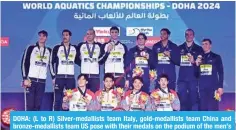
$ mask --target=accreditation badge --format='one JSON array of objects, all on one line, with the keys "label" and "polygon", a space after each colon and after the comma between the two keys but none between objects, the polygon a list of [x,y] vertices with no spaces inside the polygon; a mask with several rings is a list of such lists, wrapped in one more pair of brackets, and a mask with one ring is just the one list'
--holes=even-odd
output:
[{"label": "accreditation badge", "polygon": [[200,64],[200,69],[201,75],[212,75],[212,65],[210,64],[202,64],[201,66]]},{"label": "accreditation badge", "polygon": [[130,111],[141,111],[142,110],[140,105],[136,102],[133,102],[130,107],[131,108]]},{"label": "accreditation badge", "polygon": [[192,66],[191,61],[190,63],[189,56],[187,55],[181,55],[181,64],[179,65],[184,66]]},{"label": "accreditation badge", "polygon": [[83,99],[80,99],[80,101],[79,99],[76,105],[76,106],[79,112],[80,111],[87,111],[86,103],[85,103]]},{"label": "accreditation badge", "polygon": [[136,56],[135,61],[136,66],[141,67],[148,67],[148,62],[146,58],[144,57],[137,57]]},{"label": "accreditation badge", "polygon": [[158,64],[170,64],[170,60],[169,57],[165,56],[164,53],[158,53],[158,57],[157,55],[158,59]]},{"label": "accreditation badge", "polygon": [[111,111],[115,108],[111,103],[107,102],[102,102],[101,107],[101,111]]}]

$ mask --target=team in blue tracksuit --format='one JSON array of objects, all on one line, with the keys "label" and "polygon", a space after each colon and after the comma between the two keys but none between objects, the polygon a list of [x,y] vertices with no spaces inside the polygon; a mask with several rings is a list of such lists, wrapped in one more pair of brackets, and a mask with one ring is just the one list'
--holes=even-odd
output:
[{"label": "team in blue tracksuit", "polygon": [[[193,42],[192,42],[190,47],[188,47],[186,42],[179,46],[181,58],[180,61],[180,67],[179,71],[178,82],[177,82],[179,98],[180,98],[181,108],[182,111],[192,110],[197,111],[198,109],[198,80],[195,75],[194,72],[194,65],[198,55],[201,53],[202,49],[201,47]],[[191,62],[188,55],[189,55],[193,56],[194,60],[191,64]]]},{"label": "team in blue tracksuit", "polygon": [[[169,82],[168,87],[173,90],[175,90],[176,84],[176,72],[175,65],[178,65],[180,58],[180,54],[178,46],[169,40],[166,46],[163,46],[162,40],[154,45],[152,49],[153,56],[153,60],[156,66],[157,75],[160,75],[164,73],[168,75],[170,79]],[[169,51],[170,53],[170,57],[166,56],[164,53],[165,51]]]},{"label": "team in blue tracksuit", "polygon": [[[126,62],[127,63],[126,68],[128,65],[129,69],[127,69],[127,80],[128,78],[130,85],[131,83],[132,78],[134,75],[133,76],[133,71],[136,67],[140,67],[143,71],[143,73],[142,77],[144,81],[144,87],[142,87],[142,91],[147,92],[145,93],[150,93],[150,85],[149,70],[151,69],[155,69],[155,68],[152,61],[152,50],[149,48],[145,46],[145,42],[147,39],[146,35],[142,33],[141,33],[137,36],[137,40],[141,40],[140,45],[138,45],[130,49],[127,55]],[[149,55],[147,58],[147,54]],[[137,76],[136,74],[135,76]],[[144,45],[141,45],[142,44]]]},{"label": "team in blue tracksuit", "polygon": [[[203,49],[204,53],[201,55],[202,59],[200,63],[201,64],[197,64],[198,60],[196,60],[196,73],[199,78],[199,84],[200,104],[200,109],[203,111],[216,111],[219,109],[218,102],[214,97],[214,93],[216,90],[221,91],[221,94],[223,94],[223,86],[224,74],[222,61],[220,55],[216,54],[209,50],[206,50],[205,47],[210,45],[211,47],[211,40],[209,39],[204,39],[202,45],[203,43]],[[200,59],[200,55],[199,58],[197,59]]]},{"label": "team in blue tracksuit", "polygon": [[[142,91],[147,92],[145,93],[150,93],[150,87],[149,70],[151,69],[155,69],[152,64],[152,56],[151,58],[152,53],[151,49],[146,47],[142,49],[141,50],[138,46],[134,46],[136,47],[131,48],[128,53],[127,58],[127,62],[130,63],[129,76],[127,77],[131,84],[133,72],[133,69],[137,67],[141,67],[143,69],[144,75],[143,73],[142,77],[144,81],[144,87],[142,87]],[[150,57],[147,60],[145,57],[141,56],[141,52],[143,52],[148,53]]]}]

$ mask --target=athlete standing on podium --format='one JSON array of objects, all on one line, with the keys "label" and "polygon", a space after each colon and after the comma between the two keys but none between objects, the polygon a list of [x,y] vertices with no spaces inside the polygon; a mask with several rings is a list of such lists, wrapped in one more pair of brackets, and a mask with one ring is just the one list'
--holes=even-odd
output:
[{"label": "athlete standing on podium", "polygon": [[93,29],[89,29],[86,34],[86,41],[78,44],[77,49],[77,57],[79,58],[81,69],[81,73],[84,74],[88,75],[88,89],[90,89],[94,93],[100,89],[100,78],[99,80],[100,74],[100,69],[99,65],[103,64],[105,60],[105,57],[108,57],[109,52],[105,52],[102,46],[102,44],[94,41],[95,37],[95,32]]},{"label": "athlete standing on podium", "polygon": [[76,46],[72,45],[70,42],[70,41],[72,34],[70,30],[65,29],[65,30],[62,31],[63,40],[61,44],[60,45],[56,45],[53,49],[50,61],[53,67],[52,71],[54,88],[54,97],[53,110],[58,111],[62,110],[62,103],[63,93],[64,89],[74,89],[75,87],[74,68],[75,63],[78,64],[77,58],[76,55],[77,51],[76,50]]},{"label": "athlete standing on podium", "polygon": [[47,68],[48,64],[51,71],[52,66],[50,66],[49,61],[50,57],[51,49],[47,47],[45,47],[46,39],[47,41],[48,34],[45,30],[41,30],[43,31],[38,32],[39,39],[36,45],[31,45],[25,49],[21,64],[23,81],[23,86],[25,89],[25,110],[30,111],[39,111],[41,106],[41,104],[45,90],[45,85],[47,74]]},{"label": "athlete standing on podium", "polygon": [[114,75],[115,79],[115,86],[118,86],[123,88],[125,85],[125,58],[127,54],[128,50],[125,44],[121,43],[118,38],[119,32],[119,28],[115,26],[114,26],[110,28],[110,33],[111,37],[110,41],[104,44],[104,48],[106,52],[108,51],[110,56],[106,57],[105,66],[105,73],[111,73]]},{"label": "athlete standing on podium", "polygon": [[152,49],[154,62],[156,66],[157,74],[160,75],[164,73],[168,75],[169,77],[169,82],[168,86],[170,89],[175,90],[176,86],[176,72],[175,65],[178,65],[180,60],[180,54],[178,46],[168,39],[171,33],[168,28],[164,28],[160,30],[161,36],[161,41],[155,44]]},{"label": "athlete standing on podium", "polygon": [[195,75],[194,73],[195,59],[196,61],[198,55],[202,52],[202,48],[193,41],[194,39],[194,31],[191,29],[187,29],[185,32],[185,36],[186,40],[183,44],[179,46],[181,58],[180,62],[180,66],[178,80],[178,84],[177,88],[181,105],[181,110],[184,111],[190,110],[195,111],[199,110],[198,109],[198,80]]}]

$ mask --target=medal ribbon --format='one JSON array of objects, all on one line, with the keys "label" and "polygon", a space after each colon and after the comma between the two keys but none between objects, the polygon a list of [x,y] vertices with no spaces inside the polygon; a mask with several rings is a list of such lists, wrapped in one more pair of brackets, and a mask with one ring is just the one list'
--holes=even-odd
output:
[{"label": "medal ribbon", "polygon": [[66,59],[67,61],[68,59],[68,58],[70,51],[70,44],[68,50],[66,52],[66,48],[64,44],[64,51]]},{"label": "medal ribbon", "polygon": [[46,50],[45,45],[43,49],[43,54],[41,53],[39,45],[37,44],[39,43],[35,43],[38,45],[38,47],[40,54],[40,61],[43,61],[43,59],[45,55]]},{"label": "medal ribbon", "polygon": [[91,51],[88,43],[86,43],[86,45],[89,55],[90,58],[92,58],[94,53],[95,48],[95,44],[93,42],[92,49]]}]

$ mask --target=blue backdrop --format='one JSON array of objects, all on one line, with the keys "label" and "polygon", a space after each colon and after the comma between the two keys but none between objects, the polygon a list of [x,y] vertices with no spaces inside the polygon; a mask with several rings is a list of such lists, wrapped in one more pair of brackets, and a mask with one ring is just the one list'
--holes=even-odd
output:
[{"label": "blue backdrop", "polygon": [[[1,74],[2,90],[4,92],[21,92],[24,90],[20,87],[21,79],[21,70],[20,65],[21,61],[21,57],[25,48],[30,44],[35,44],[37,37],[37,32],[43,29],[47,30],[49,34],[47,45],[52,48],[61,41],[61,31],[66,28],[71,30],[73,34],[72,39],[72,44],[78,44],[78,42],[83,40],[86,30],[93,27],[109,27],[115,25],[121,27],[120,40],[126,40],[126,43],[129,48],[135,46],[135,37],[126,36],[126,27],[153,27],[153,36],[159,36],[159,30],[164,27],[168,28],[172,31],[171,38],[172,41],[179,45],[183,43],[185,39],[184,36],[184,32],[187,28],[191,28],[195,30],[195,41],[199,44],[203,38],[210,38],[213,42],[213,51],[216,53],[221,55],[223,60],[225,75],[224,86],[226,92],[234,92],[235,80],[235,36],[235,6],[234,2],[220,2],[220,9],[209,10],[193,9],[192,10],[186,9],[177,9],[175,10],[170,8],[147,10],[133,10],[129,9],[113,10],[97,10],[99,9],[88,10],[84,9],[80,10],[58,10],[52,9],[48,10],[32,9],[23,9],[23,2],[2,2],[1,6],[2,14],[2,23],[1,27],[2,37],[9,37],[9,46],[1,48],[2,62],[1,66],[2,70]],[[165,13],[169,15],[169,20],[136,19],[132,19],[127,21],[124,19],[106,19],[102,20],[98,19],[87,19],[79,20],[74,18],[74,13],[83,13],[88,13],[86,14],[96,13],[101,15],[106,13],[119,12],[126,14],[134,12],[137,13],[146,13],[150,12],[159,13]],[[46,91],[51,92],[52,90],[51,79],[49,75],[48,75]],[[76,74],[79,74],[79,68],[76,66]],[[167,5],[171,5],[171,2],[163,2]],[[78,3],[86,3],[84,2],[75,2]]]}]

